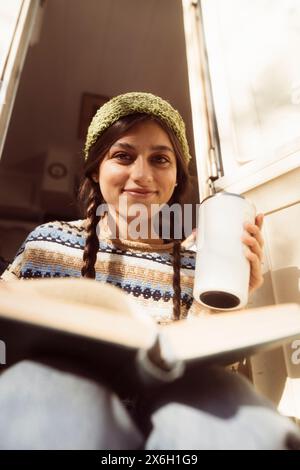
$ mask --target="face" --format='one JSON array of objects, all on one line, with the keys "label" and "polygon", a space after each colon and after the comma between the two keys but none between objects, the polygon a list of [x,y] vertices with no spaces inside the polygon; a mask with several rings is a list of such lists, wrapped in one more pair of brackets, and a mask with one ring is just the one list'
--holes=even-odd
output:
[{"label": "face", "polygon": [[176,180],[176,156],[171,142],[166,132],[155,122],[150,121],[137,124],[115,142],[108,151],[100,165],[98,174],[96,178],[99,182],[101,192],[106,203],[112,206],[118,215],[124,216],[123,207],[126,207],[126,217],[130,216],[130,207],[136,204],[142,204],[149,218],[151,214],[151,205],[168,203],[174,191]]}]

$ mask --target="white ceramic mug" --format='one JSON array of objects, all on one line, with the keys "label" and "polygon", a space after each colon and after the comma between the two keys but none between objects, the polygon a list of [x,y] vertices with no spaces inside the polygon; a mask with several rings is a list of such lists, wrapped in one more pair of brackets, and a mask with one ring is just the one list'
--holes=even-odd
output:
[{"label": "white ceramic mug", "polygon": [[206,198],[200,203],[198,218],[196,267],[193,294],[195,299],[206,307],[218,310],[233,310],[245,307],[248,302],[248,295],[250,271],[250,263],[245,254],[246,247],[242,241],[242,236],[244,231],[243,222],[255,223],[256,208],[252,202],[240,195],[232,193],[220,192]]}]

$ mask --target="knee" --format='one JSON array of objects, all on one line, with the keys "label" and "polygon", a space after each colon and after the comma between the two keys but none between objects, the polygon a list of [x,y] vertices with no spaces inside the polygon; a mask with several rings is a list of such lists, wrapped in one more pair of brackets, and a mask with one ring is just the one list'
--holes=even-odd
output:
[{"label": "knee", "polygon": [[172,449],[199,450],[244,450],[271,450],[300,449],[300,435],[295,425],[286,418],[281,416],[270,408],[244,407],[240,408],[237,414],[228,418],[221,419],[205,410],[198,409],[179,403],[170,403],[155,411],[152,417],[152,428],[146,443],[146,450]]},{"label": "knee", "polygon": [[216,367],[200,371],[197,375],[189,374],[181,379],[176,383],[165,388],[156,401],[152,414],[152,428],[145,448],[161,449],[166,448],[175,449],[289,449],[289,440],[296,442],[299,437],[298,430],[290,420],[281,416],[268,401],[255,392],[254,388],[245,378],[226,370]]},{"label": "knee", "polygon": [[153,410],[157,409],[166,404],[172,402],[180,403],[195,408],[203,409],[220,417],[228,417],[235,414],[240,406],[260,406],[272,408],[272,404],[263,397],[255,392],[254,388],[246,378],[240,375],[220,367],[215,367],[199,368],[189,369],[185,375],[176,381],[160,389],[152,401]]},{"label": "knee", "polygon": [[[92,449],[119,448],[134,448],[140,445],[141,438],[125,409],[116,395],[102,385],[90,380],[47,366],[31,361],[23,361],[3,372],[0,381],[0,431],[2,448],[11,448],[12,443],[17,448],[88,448]],[[30,436],[27,431],[29,422],[31,429]]]}]

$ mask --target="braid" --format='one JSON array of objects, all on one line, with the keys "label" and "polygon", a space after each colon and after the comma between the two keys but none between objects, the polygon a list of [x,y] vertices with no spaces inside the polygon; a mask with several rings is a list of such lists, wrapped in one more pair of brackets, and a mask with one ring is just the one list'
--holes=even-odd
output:
[{"label": "braid", "polygon": [[180,276],[181,254],[181,243],[177,241],[174,243],[173,252],[173,288],[174,292],[173,301],[173,320],[177,320],[181,319],[181,293]]},{"label": "braid", "polygon": [[83,256],[83,266],[81,272],[81,274],[83,277],[95,279],[95,264],[99,247],[99,240],[96,229],[100,218],[101,217],[96,215],[97,208],[101,202],[99,193],[98,184],[91,182],[91,187],[90,192],[87,203],[87,208],[86,215],[87,223],[86,228],[87,234],[85,246]]}]

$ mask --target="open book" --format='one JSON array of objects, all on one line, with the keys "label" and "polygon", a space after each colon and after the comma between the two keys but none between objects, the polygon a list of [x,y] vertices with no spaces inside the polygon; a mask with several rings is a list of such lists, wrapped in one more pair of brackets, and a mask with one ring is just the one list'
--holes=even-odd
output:
[{"label": "open book", "polygon": [[67,363],[85,374],[107,381],[116,388],[125,382],[133,387],[140,383],[150,385],[173,380],[183,374],[185,368],[205,365],[213,363],[226,365],[263,350],[277,346],[300,336],[300,304],[293,303],[222,313],[209,313],[179,321],[163,326],[157,325],[155,321],[136,309],[129,295],[115,286],[85,279],[56,279],[40,280],[16,281],[0,283],[0,339],[5,346],[6,359],[5,364],[0,365],[0,370],[22,359],[31,358],[47,362]]}]

